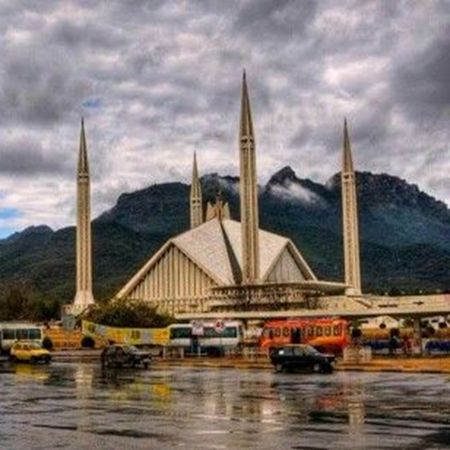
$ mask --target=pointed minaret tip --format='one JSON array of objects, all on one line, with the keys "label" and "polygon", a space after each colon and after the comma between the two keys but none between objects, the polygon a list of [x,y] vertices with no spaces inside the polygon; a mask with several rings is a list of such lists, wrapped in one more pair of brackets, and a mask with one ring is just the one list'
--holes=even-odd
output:
[{"label": "pointed minaret tip", "polygon": [[78,168],[78,174],[85,174],[89,172],[88,160],[87,153],[87,148],[85,130],[84,123],[84,119],[82,116],[81,120],[80,143],[79,151]]},{"label": "pointed minaret tip", "polygon": [[193,165],[192,180],[192,184],[194,184],[198,182],[199,181],[198,170],[197,162],[196,151],[194,151],[193,158]]},{"label": "pointed minaret tip", "polygon": [[190,193],[190,218],[191,228],[195,228],[203,223],[203,215],[202,196],[201,185],[198,172],[197,160],[196,155],[196,151],[194,151],[193,160],[192,175],[192,179]]},{"label": "pointed minaret tip", "polygon": [[241,109],[240,132],[240,138],[249,138],[253,139],[253,127],[251,110],[247,84],[246,77],[246,73],[244,68],[243,73],[242,89],[241,104]]},{"label": "pointed minaret tip", "polygon": [[351,150],[350,138],[349,135],[347,121],[346,117],[344,117],[344,131],[343,154],[343,163],[342,172],[345,173],[352,172],[354,171]]}]

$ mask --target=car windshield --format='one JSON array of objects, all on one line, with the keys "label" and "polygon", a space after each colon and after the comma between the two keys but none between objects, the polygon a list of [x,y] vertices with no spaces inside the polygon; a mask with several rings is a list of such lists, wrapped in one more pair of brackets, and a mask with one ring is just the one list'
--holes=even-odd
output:
[{"label": "car windshield", "polygon": [[127,346],[123,346],[123,348],[124,352],[129,353],[137,353],[138,351],[138,350],[135,346],[129,345],[125,345]]},{"label": "car windshield", "polygon": [[319,354],[320,352],[317,351],[314,347],[310,346],[307,346],[303,347],[306,354],[310,354],[315,355]]},{"label": "car windshield", "polygon": [[40,349],[42,348],[41,344],[37,343],[30,343],[29,346],[30,349]]}]

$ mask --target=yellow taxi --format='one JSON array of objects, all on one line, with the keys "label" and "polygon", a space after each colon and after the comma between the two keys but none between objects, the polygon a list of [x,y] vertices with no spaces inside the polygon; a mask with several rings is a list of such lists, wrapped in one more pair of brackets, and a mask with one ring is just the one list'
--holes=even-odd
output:
[{"label": "yellow taxi", "polygon": [[49,351],[43,348],[41,344],[37,342],[28,342],[20,341],[14,343],[10,351],[10,360],[14,362],[28,362],[34,364],[39,362],[43,362],[49,364],[51,360],[51,355]]}]

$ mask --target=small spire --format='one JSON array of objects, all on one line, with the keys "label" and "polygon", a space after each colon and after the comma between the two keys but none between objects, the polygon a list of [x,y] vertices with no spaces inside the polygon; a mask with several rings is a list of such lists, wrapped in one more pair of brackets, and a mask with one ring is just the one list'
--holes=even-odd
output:
[{"label": "small spire", "polygon": [[194,151],[193,164],[193,180],[197,181],[198,179],[198,169],[197,164],[196,151]]},{"label": "small spire", "polygon": [[81,121],[80,144],[79,150],[78,169],[78,174],[89,174],[89,168],[87,154],[87,148],[85,132],[84,123],[84,119],[82,116]]},{"label": "small spire", "polygon": [[223,206],[222,192],[219,188],[216,194],[216,200],[217,216],[219,220],[222,220]]},{"label": "small spire", "polygon": [[191,193],[191,197],[197,197],[201,196],[201,188],[198,171],[196,152],[194,151],[193,163],[192,176]]},{"label": "small spire", "polygon": [[347,124],[347,120],[348,119],[344,118],[344,132],[343,155],[343,164],[342,171],[345,173],[353,172],[354,171],[351,151],[351,147],[349,134]]},{"label": "small spire", "polygon": [[246,79],[246,73],[244,68],[243,73],[242,91],[241,104],[241,110],[240,133],[240,138],[247,138],[251,137],[253,140],[253,127],[251,111],[250,102],[248,93],[248,89]]},{"label": "small spire", "polygon": [[192,179],[190,193],[190,220],[191,228],[195,228],[203,223],[203,211],[202,194],[201,185],[199,177],[197,163],[196,152],[194,152],[193,163],[192,175]]}]

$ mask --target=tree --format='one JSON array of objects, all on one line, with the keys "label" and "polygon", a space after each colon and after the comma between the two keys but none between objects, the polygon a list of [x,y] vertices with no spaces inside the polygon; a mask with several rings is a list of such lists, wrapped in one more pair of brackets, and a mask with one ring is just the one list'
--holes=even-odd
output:
[{"label": "tree", "polygon": [[163,328],[174,322],[174,318],[166,314],[157,313],[157,308],[146,301],[129,299],[117,299],[101,304],[96,304],[87,312],[84,318],[95,323],[110,326],[136,328]]},{"label": "tree", "polygon": [[15,282],[4,286],[0,294],[0,320],[11,321],[47,321],[59,317],[60,305],[58,301],[54,300],[45,300],[37,296],[33,287],[26,283]]},{"label": "tree", "polygon": [[1,320],[14,320],[18,321],[23,320],[33,320],[34,316],[34,303],[31,291],[30,291],[29,287],[21,283],[7,285],[1,300],[0,316]]}]

